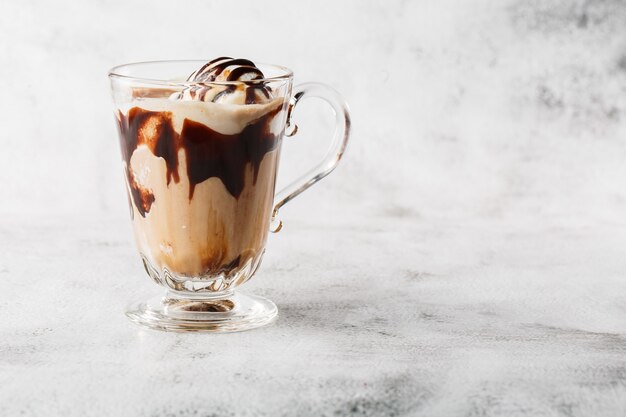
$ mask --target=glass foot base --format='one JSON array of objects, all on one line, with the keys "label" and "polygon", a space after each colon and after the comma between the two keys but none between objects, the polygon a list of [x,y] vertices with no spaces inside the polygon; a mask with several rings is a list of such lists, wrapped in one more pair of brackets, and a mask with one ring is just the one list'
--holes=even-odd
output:
[{"label": "glass foot base", "polygon": [[153,329],[169,331],[186,332],[234,332],[252,329],[271,323],[277,317],[277,307],[273,302],[262,297],[233,292],[208,296],[194,296],[188,297],[173,293],[168,293],[163,297],[156,297],[147,301],[134,304],[127,309],[126,314],[133,322]]}]

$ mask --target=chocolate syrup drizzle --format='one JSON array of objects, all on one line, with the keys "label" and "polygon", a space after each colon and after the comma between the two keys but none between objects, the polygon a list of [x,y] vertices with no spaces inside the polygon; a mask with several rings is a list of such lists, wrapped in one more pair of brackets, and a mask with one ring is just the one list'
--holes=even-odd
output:
[{"label": "chocolate syrup drizzle", "polygon": [[[268,100],[270,97],[270,87],[266,85],[260,80],[264,79],[264,74],[256,66],[252,61],[245,59],[235,59],[228,57],[220,57],[210,61],[188,77],[187,81],[203,83],[215,82],[218,77],[229,67],[234,67],[228,74],[225,81],[232,82],[241,82],[245,91],[245,104],[253,104],[257,102],[257,92],[263,94]],[[197,86],[191,87],[190,94],[192,98],[204,101],[207,91],[214,87],[208,85],[203,87]],[[214,96],[211,101],[216,102],[225,95],[232,94],[239,87],[235,84],[231,84]],[[245,81],[242,79],[246,77]]]},{"label": "chocolate syrup drizzle", "polygon": [[[177,169],[177,151],[176,147],[177,135],[172,125],[172,115],[168,112],[148,112],[134,107],[129,113],[128,119],[118,112],[118,116],[122,157],[126,163],[124,167],[130,190],[130,195],[135,206],[143,218],[150,210],[155,198],[151,191],[141,186],[130,168],[130,159],[134,150],[141,144],[146,144],[154,155],[163,158],[167,161],[176,161],[176,165],[167,163],[167,185],[173,177],[175,182],[179,182],[179,175]],[[134,109],[142,110],[139,112]]]},{"label": "chocolate syrup drizzle", "polygon": [[178,153],[180,149],[184,150],[186,158],[187,174],[190,184],[189,199],[193,198],[195,186],[209,178],[216,177],[220,179],[230,194],[237,199],[243,191],[246,166],[251,163],[254,175],[253,180],[256,184],[260,164],[264,155],[277,147],[280,136],[270,132],[270,125],[275,115],[282,110],[279,106],[245,127],[240,133],[232,135],[221,134],[202,124],[188,119],[184,120],[180,135],[173,129],[172,112],[155,112],[136,107],[129,109],[128,116],[118,113],[121,146],[131,198],[141,216],[145,217],[155,200],[153,193],[139,184],[130,168],[130,158],[139,145],[146,145],[155,156],[164,159],[167,167],[166,178],[168,186],[172,178],[177,184],[180,180]]}]

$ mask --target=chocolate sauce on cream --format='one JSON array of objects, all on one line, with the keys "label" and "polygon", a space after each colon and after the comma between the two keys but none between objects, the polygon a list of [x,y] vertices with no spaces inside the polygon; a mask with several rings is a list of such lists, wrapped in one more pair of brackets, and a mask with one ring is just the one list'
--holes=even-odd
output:
[{"label": "chocolate sauce on cream", "polygon": [[[273,119],[282,107],[278,107],[247,125],[240,133],[231,135],[222,134],[200,123],[185,118],[180,135],[173,129],[172,112],[155,112],[136,107],[130,109],[127,116],[118,114],[122,153],[132,201],[142,217],[146,216],[155,200],[151,191],[141,187],[130,168],[130,159],[138,146],[145,145],[157,157],[163,158],[167,167],[167,185],[173,179],[177,184],[180,180],[180,175],[187,175],[190,184],[189,199],[193,198],[194,190],[196,185],[212,177],[219,178],[232,196],[238,199],[243,189],[246,169],[249,165],[253,168],[254,183],[256,183],[259,168],[264,155],[277,147],[280,136],[270,132],[270,126]],[[178,154],[181,149],[185,152],[187,172],[183,174],[179,172]]]},{"label": "chocolate sauce on cream", "polygon": [[[155,198],[151,191],[140,187],[134,176],[130,170],[126,166],[126,172],[128,179],[130,191],[130,195],[135,206],[142,217],[145,217],[146,213],[150,211],[152,204],[155,200]],[[131,209],[131,219],[133,214]]]},{"label": "chocolate sauce on cream", "polygon": [[[245,59],[235,59],[228,57],[223,57],[211,61],[189,76],[188,81],[207,82],[215,81],[222,73],[225,69],[231,66],[235,66],[239,73],[234,77],[227,77],[226,81],[237,81],[244,75],[250,72],[256,75],[254,78],[263,78],[263,74],[252,61]],[[244,68],[244,70],[238,70],[238,68]]]},{"label": "chocolate sauce on cream", "polygon": [[[262,102],[270,98],[270,88],[263,83],[264,75],[262,72],[252,61],[245,59],[235,59],[228,57],[220,57],[208,62],[188,77],[186,81],[200,83],[189,88],[188,93],[189,97],[193,100],[218,102],[223,97],[233,93],[239,89],[243,90],[245,94],[245,104],[252,104]],[[216,93],[207,96],[207,92],[217,87]],[[233,83],[222,86],[210,84],[214,82],[219,83]],[[181,96],[183,99],[185,95],[183,92]]]},{"label": "chocolate sauce on cream", "polygon": [[254,174],[254,183],[256,183],[259,167],[264,155],[277,147],[278,137],[269,131],[269,126],[272,118],[277,112],[270,112],[257,121],[245,127],[239,134],[231,135],[225,135],[217,132],[200,123],[185,119],[180,137],[186,156],[190,186],[189,199],[193,197],[195,185],[200,183],[211,177],[219,177],[230,194],[237,198],[243,190],[245,169],[247,165],[251,164]]}]

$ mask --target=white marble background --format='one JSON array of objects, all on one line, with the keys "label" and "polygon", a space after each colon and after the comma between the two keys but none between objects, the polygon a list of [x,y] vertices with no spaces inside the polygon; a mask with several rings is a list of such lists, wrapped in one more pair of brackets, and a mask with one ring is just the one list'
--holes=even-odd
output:
[{"label": "white marble background", "polygon": [[[153,416],[308,415],[406,416],[626,416],[626,109],[626,1],[613,0],[262,1],[0,1],[0,185],[0,415]],[[211,57],[229,54],[293,67],[297,82],[323,80],[342,92],[352,108],[354,132],[348,155],[336,172],[284,209],[285,231],[271,239],[264,267],[250,287],[278,302],[282,317],[274,327],[218,338],[137,331],[120,313],[126,300],[154,287],[143,275],[133,252],[106,73],[115,64],[143,60]],[[299,139],[288,140],[280,181],[284,182],[321,153],[330,130],[329,111],[315,102],[301,108]],[[229,389],[215,393],[214,381],[226,381]],[[33,276],[47,279],[33,286]]]},{"label": "white marble background", "polygon": [[[183,6],[162,1],[2,1],[0,51],[4,61],[0,68],[2,143],[0,162],[4,197],[0,212],[121,213],[126,210],[106,73],[110,66],[131,61],[233,55],[282,64],[294,68],[297,82],[315,80],[327,82],[342,92],[353,111],[354,135],[345,164],[325,183],[293,206],[288,217],[317,213],[328,215],[345,207],[369,214],[392,213],[416,216],[422,213],[468,211],[477,216],[559,215],[573,218],[612,216],[622,212],[626,189],[625,145],[626,77],[626,4],[622,1],[500,1],[306,1],[223,2],[189,1]],[[281,180],[294,177],[305,158],[299,148],[315,151],[328,129],[324,107],[312,105],[302,108],[302,145],[288,146]]]}]

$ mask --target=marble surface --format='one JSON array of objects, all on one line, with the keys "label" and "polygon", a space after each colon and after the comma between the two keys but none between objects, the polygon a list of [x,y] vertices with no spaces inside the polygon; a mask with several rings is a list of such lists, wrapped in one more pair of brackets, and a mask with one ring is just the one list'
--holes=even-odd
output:
[{"label": "marble surface", "polygon": [[272,298],[281,309],[276,324],[248,332],[222,335],[165,333],[139,328],[122,315],[126,302],[159,292],[143,271],[130,239],[128,219],[49,218],[32,221],[13,216],[0,219],[0,416],[344,416],[623,416],[626,409],[626,257],[626,224],[613,222],[574,226],[548,222],[510,222],[464,218],[414,218],[404,213],[368,221],[354,217],[320,223],[303,220],[287,221],[284,230],[271,237],[264,265],[245,290]]},{"label": "marble surface", "polygon": [[[0,65],[0,91],[10,99],[0,100],[3,150],[0,154],[0,179],[5,197],[0,204],[0,214],[28,211],[61,214],[91,212],[125,215],[119,154],[106,73],[115,64],[145,60],[196,58],[233,55],[292,67],[296,83],[319,80],[339,89],[352,108],[354,138],[339,176],[316,190],[315,204],[301,204],[297,210],[329,217],[341,206],[377,215],[392,204],[402,210],[445,211],[451,206],[461,206],[482,215],[524,207],[529,212],[577,210],[579,215],[604,214],[618,201],[626,201],[626,168],[622,157],[626,152],[626,4],[620,0],[403,0],[293,1],[283,0],[220,2],[189,0],[183,8],[161,0],[56,1],[28,0],[2,2],[0,53],[10,65]],[[297,118],[300,139],[285,147],[280,182],[293,178],[322,153],[331,119],[326,108],[305,101]],[[23,163],[29,156],[37,156],[37,164]],[[48,186],[33,186],[44,178]]]},{"label": "marble surface", "polygon": [[[281,0],[223,2],[187,1],[183,7],[164,0],[24,1],[1,1],[0,133],[0,416],[134,416],[144,417],[281,416],[625,416],[626,408],[626,3],[622,0],[323,0],[296,2]],[[140,60],[203,58],[231,55],[293,67],[296,82],[323,81],[338,89],[352,106],[353,138],[343,163],[332,175],[284,208],[285,230],[271,238],[265,264],[245,290],[267,296],[279,304],[280,318],[272,327],[231,335],[184,335],[138,329],[123,316],[125,303],[159,292],[144,274],[132,244],[106,73],[113,65]],[[284,184],[320,157],[332,129],[330,110],[311,100],[294,114],[300,133],[284,145],[279,182]]]}]

